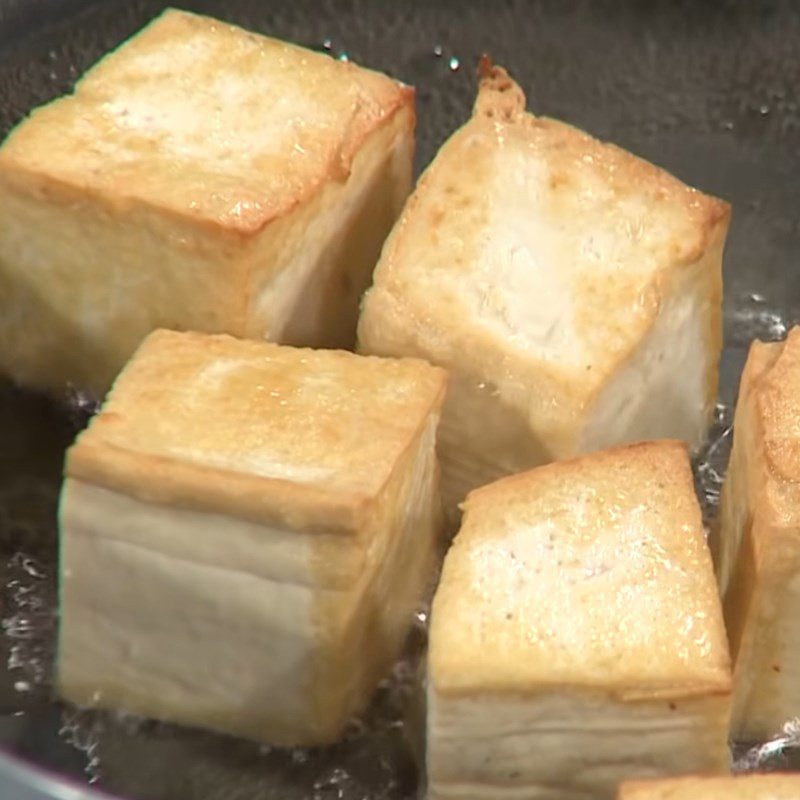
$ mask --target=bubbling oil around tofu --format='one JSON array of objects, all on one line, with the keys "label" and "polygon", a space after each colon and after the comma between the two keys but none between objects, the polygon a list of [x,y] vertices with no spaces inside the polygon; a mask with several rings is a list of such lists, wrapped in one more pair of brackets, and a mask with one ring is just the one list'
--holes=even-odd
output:
[{"label": "bubbling oil around tofu", "polygon": [[[281,749],[139,718],[128,714],[63,707],[55,714],[57,735],[64,747],[80,754],[84,781],[130,797],[153,797],[153,787],[158,787],[158,800],[191,797],[197,800],[221,800],[228,797],[336,800],[402,800],[416,796],[422,755],[420,693],[428,620],[428,604],[422,604],[415,614],[405,653],[381,684],[369,709],[349,726],[340,742],[330,747]],[[6,705],[16,705],[18,716],[32,713],[33,703],[49,703],[55,659],[57,545],[53,521],[9,515],[8,508],[52,507],[56,487],[42,488],[43,494],[22,498],[18,504],[8,497],[17,488],[0,488],[0,533],[18,546],[0,561],[0,587],[2,594],[0,637],[7,657]],[[695,456],[694,466],[697,488],[706,523],[714,517],[732,438],[732,406],[719,402],[707,442]],[[735,339],[775,339],[788,327],[781,314],[759,296],[741,298],[731,315]],[[735,769],[743,771],[786,763],[786,754],[800,744],[800,725],[772,742],[734,749]],[[71,388],[65,401],[65,416],[75,430],[84,426],[97,406],[93,398]]]}]

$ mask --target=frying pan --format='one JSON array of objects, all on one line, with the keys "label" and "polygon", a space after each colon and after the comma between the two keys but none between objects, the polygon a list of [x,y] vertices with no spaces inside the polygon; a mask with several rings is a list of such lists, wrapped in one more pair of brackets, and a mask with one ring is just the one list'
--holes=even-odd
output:
[{"label": "frying pan", "polygon": [[[417,170],[428,163],[445,137],[468,117],[475,89],[474,66],[483,51],[508,68],[526,90],[532,110],[563,119],[658,163],[691,184],[732,201],[734,214],[725,261],[725,336],[718,417],[709,445],[696,461],[698,489],[707,515],[712,514],[729,447],[731,410],[748,342],[754,337],[776,339],[800,316],[800,10],[795,2],[665,2],[405,0],[402,4],[367,0],[198,0],[175,4],[381,69],[417,87],[418,133]],[[317,751],[272,749],[233,739],[118,715],[81,711],[54,703],[49,684],[56,619],[56,502],[64,449],[87,419],[92,407],[78,389],[66,389],[61,401],[47,400],[0,382],[0,779],[2,800],[84,800],[100,790],[133,800],[408,799],[421,791],[413,717],[418,714],[414,689],[425,638],[424,612],[416,619],[405,657],[378,691],[372,707],[337,746]],[[68,91],[78,74],[165,7],[161,0],[0,0],[0,134],[4,134],[32,107]]]}]

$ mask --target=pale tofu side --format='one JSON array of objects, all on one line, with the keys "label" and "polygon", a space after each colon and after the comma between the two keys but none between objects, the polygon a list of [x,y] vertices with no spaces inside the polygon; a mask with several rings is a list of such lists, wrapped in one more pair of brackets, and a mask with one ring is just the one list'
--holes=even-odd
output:
[{"label": "pale tofu side", "polygon": [[60,695],[81,705],[115,708],[280,744],[316,744],[333,741],[350,715],[361,710],[397,655],[431,572],[441,524],[435,437],[444,390],[444,372],[419,362],[367,359],[349,353],[301,350],[216,336],[160,332],[150,335],[119,379],[107,403],[69,453],[61,505],[61,618],[57,684]]},{"label": "pale tofu side", "polygon": [[361,296],[369,285],[384,242],[411,189],[414,146],[414,110],[409,103],[394,113],[393,117],[367,138],[354,160],[350,174],[345,182],[329,181],[314,200],[273,223],[254,240],[246,260],[250,262],[246,336],[298,346],[353,349]]},{"label": "pale tofu side", "polygon": [[428,691],[428,800],[516,800],[534,798],[561,800],[612,798],[621,778],[633,776],[643,778],[679,774],[689,771],[720,773],[729,771],[729,757],[725,739],[729,717],[729,704],[716,697],[690,697],[682,700],[648,699],[625,701],[608,693],[554,689],[539,693],[496,694],[450,697]]},{"label": "pale tofu side", "polygon": [[562,123],[526,113],[524,95],[502,70],[494,68],[483,77],[473,117],[445,143],[419,182],[383,250],[372,287],[366,294],[359,326],[359,348],[366,353],[422,356],[452,373],[439,439],[445,501],[451,512],[470,489],[501,476],[583,451],[642,438],[676,437],[698,444],[714,405],[720,347],[721,255],[729,219],[729,206],[688,187],[651,165]]},{"label": "pale tofu side", "polygon": [[711,547],[721,595],[725,596],[733,578],[746,532],[752,525],[752,514],[758,497],[763,494],[767,477],[755,463],[763,437],[763,431],[753,405],[753,393],[763,375],[773,366],[783,349],[783,342],[767,343],[755,341],[751,344],[741,377],[734,416],[734,434],[728,468],[720,495],[719,510],[710,532],[709,543]]},{"label": "pale tofu side", "polygon": [[[313,627],[312,610],[321,591],[314,586],[310,536],[221,515],[148,503],[102,486],[67,478],[62,493],[60,516],[61,548],[60,629],[56,686],[59,696],[80,706],[119,709],[156,718],[267,741],[294,742],[319,726],[311,699],[314,683],[312,662],[317,634]],[[181,556],[131,540],[141,529],[169,543],[180,539],[188,546]],[[256,569],[215,563],[214,557],[222,546],[236,546]],[[198,538],[209,551],[207,557],[198,557],[189,543]],[[272,574],[259,574],[268,563]]]},{"label": "pale tofu side", "polygon": [[624,442],[641,441],[667,436],[683,440],[694,448],[705,439],[716,399],[718,380],[717,365],[722,342],[722,259],[727,219],[699,259],[665,277],[658,291],[661,297],[659,311],[652,325],[627,361],[595,398],[577,449],[582,452],[590,452]]},{"label": "pale tofu side", "polygon": [[727,738],[730,709],[730,665],[722,614],[684,443],[654,442],[608,450],[512,476],[472,492],[466,500],[462,526],[447,557],[433,606],[428,665],[428,769],[430,798],[613,797],[620,779],[687,772],[725,772],[729,765]]},{"label": "pale tofu side", "polygon": [[800,775],[775,773],[773,774],[754,774],[723,777],[708,777],[688,776],[679,778],[653,781],[631,782],[622,785],[617,800],[796,800],[800,795]]},{"label": "pale tofu side", "polygon": [[[419,440],[404,458],[375,504],[372,525],[375,529],[361,573],[337,604],[326,598],[316,604],[313,617],[320,647],[315,654],[316,679],[314,700],[318,718],[324,721],[320,741],[333,742],[341,732],[343,722],[364,708],[379,680],[387,675],[400,652],[416,608],[427,594],[435,572],[435,563],[442,546],[442,512],[435,444],[439,415],[438,409],[431,416]],[[326,553],[318,551],[316,571],[324,574]]]},{"label": "pale tofu side", "polygon": [[148,503],[103,487],[67,478],[63,489],[60,514],[62,542],[61,627],[57,684],[58,695],[81,706],[119,709],[273,743],[292,745],[335,741],[345,721],[361,710],[399,653],[415,609],[431,576],[441,527],[435,447],[436,416],[432,417],[417,446],[376,502],[374,542],[358,579],[350,586],[324,584],[332,549],[358,548],[344,537],[292,531],[217,514]]},{"label": "pale tofu side", "polygon": [[70,381],[102,393],[144,336],[156,327],[182,328],[329,347],[353,344],[359,296],[368,283],[383,240],[411,187],[414,124],[413,91],[379,74],[197,15],[169,10],[79,80],[74,93],[34,111],[0,146],[0,295],[5,311],[0,328],[0,369],[22,384],[59,392]]},{"label": "pale tofu side", "polygon": [[731,736],[741,740],[763,740],[780,732],[785,721],[800,714],[800,634],[795,623],[800,613],[800,328],[794,328],[783,343],[764,344],[754,341],[743,373],[735,417],[734,444],[727,478],[721,497],[719,521],[715,532],[719,575],[734,663],[734,693]]}]

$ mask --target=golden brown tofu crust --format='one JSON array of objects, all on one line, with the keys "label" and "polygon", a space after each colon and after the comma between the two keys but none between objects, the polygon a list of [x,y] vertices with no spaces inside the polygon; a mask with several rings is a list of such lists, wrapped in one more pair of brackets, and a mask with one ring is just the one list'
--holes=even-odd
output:
[{"label": "golden brown tofu crust", "polygon": [[[160,330],[150,334],[118,378],[104,406],[68,452],[64,473],[69,477],[119,491],[148,502],[215,512],[301,531],[359,533],[373,503],[433,413],[438,413],[445,393],[446,373],[419,360],[369,358],[342,351],[313,351],[230,337]],[[264,472],[258,465],[266,450],[278,463]],[[317,463],[328,471],[307,478],[301,470],[314,470]],[[273,477],[284,468],[287,477]]]}]

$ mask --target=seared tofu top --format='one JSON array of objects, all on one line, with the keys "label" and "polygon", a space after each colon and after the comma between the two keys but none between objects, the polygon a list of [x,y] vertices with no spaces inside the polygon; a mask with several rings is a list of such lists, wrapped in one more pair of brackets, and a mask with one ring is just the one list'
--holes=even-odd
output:
[{"label": "seared tofu top", "polygon": [[291,527],[353,530],[441,404],[445,389],[445,372],[415,359],[379,359],[341,351],[300,349],[218,335],[157,331],[149,336],[120,375],[102,409],[68,454],[66,475],[153,501],[223,512],[270,523],[279,521]]},{"label": "seared tofu top", "polygon": [[726,693],[730,690],[729,655],[718,594],[685,445],[671,440],[633,445],[552,464],[503,479],[468,494],[463,525],[447,557],[433,609],[429,672],[435,691],[450,694],[493,692],[525,694],[564,689],[586,690],[628,701]]},{"label": "seared tofu top", "polygon": [[344,180],[364,139],[402,107],[414,104],[412,90],[378,73],[208,18],[170,9],[88,71],[72,93],[36,110],[12,132],[0,150],[0,176],[30,188],[46,186],[50,196],[99,196],[115,208],[142,203],[189,219],[247,235],[305,200],[331,180]]}]

